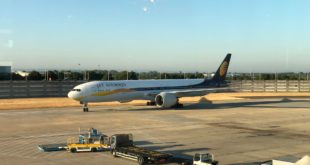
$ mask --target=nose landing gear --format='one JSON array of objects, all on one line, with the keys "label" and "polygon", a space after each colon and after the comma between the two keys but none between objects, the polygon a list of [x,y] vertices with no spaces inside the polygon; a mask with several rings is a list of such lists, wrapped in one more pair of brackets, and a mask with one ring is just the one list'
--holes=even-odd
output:
[{"label": "nose landing gear", "polygon": [[88,112],[89,111],[88,107],[88,103],[82,103],[83,105],[83,112]]}]

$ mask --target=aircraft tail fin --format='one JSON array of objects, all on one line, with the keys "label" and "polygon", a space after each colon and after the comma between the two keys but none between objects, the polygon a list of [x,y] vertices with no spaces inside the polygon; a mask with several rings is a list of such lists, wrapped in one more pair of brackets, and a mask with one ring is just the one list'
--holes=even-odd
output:
[{"label": "aircraft tail fin", "polygon": [[231,55],[232,54],[228,53],[218,69],[212,79],[213,81],[220,82],[225,80],[226,78],[227,73],[228,69],[230,63]]}]

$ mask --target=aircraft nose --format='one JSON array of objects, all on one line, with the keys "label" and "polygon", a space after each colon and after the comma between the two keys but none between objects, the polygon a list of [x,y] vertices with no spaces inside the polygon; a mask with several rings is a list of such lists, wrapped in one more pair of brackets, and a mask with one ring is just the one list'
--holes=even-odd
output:
[{"label": "aircraft nose", "polygon": [[73,94],[71,90],[70,93],[69,91],[67,95],[69,99],[70,97],[72,99],[73,98]]},{"label": "aircraft nose", "polygon": [[68,98],[70,98],[76,100],[78,98],[76,92],[72,91],[71,90],[68,94]]}]

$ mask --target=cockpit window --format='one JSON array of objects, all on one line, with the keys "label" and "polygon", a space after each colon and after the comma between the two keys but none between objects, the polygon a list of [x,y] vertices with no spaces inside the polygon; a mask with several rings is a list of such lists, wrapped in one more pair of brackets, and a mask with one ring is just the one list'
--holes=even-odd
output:
[{"label": "cockpit window", "polygon": [[70,91],[75,91],[80,92],[82,90],[80,89],[73,89]]}]

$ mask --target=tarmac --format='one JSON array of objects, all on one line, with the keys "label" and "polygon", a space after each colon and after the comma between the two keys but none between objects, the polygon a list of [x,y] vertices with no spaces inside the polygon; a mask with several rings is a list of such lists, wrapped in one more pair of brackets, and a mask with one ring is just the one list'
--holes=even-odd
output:
[{"label": "tarmac", "polygon": [[183,109],[162,110],[156,107],[142,106],[103,106],[95,107],[89,106],[90,112],[86,113],[80,108],[75,107],[69,108],[56,108],[21,110],[0,110],[0,164],[77,164],[136,165],[136,162],[121,158],[114,158],[107,152],[85,153],[70,153],[66,151],[48,152],[42,152],[36,147],[41,144],[65,143],[68,137],[77,135],[79,127],[86,128],[93,127],[108,135],[119,133],[133,133],[136,145],[182,157],[191,158],[195,153],[204,152],[213,153],[220,164],[227,164],[251,162],[262,162],[278,157],[289,155],[300,157],[310,153],[310,100],[306,98],[255,98],[247,100],[219,101],[211,103],[200,103],[186,104]]}]

